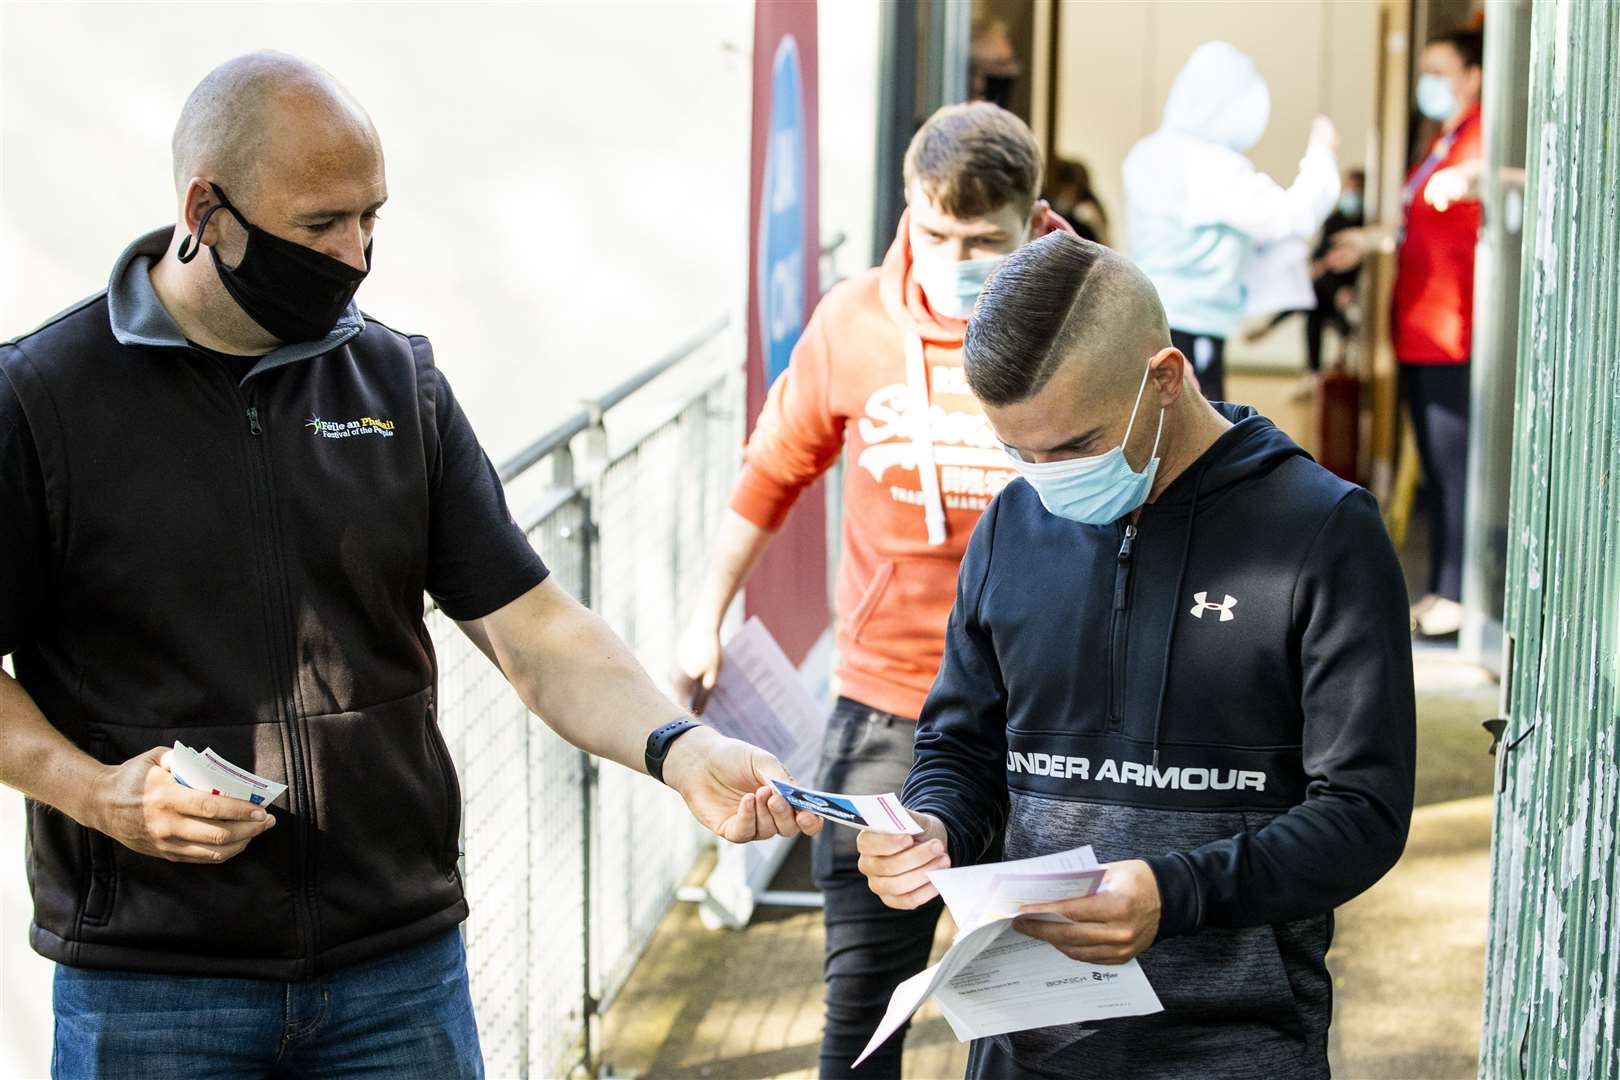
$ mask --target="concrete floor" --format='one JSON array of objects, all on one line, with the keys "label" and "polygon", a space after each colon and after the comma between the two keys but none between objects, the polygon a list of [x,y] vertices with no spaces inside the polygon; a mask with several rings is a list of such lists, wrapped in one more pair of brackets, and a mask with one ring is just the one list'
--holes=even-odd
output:
[{"label": "concrete floor", "polygon": [[[1419,705],[1418,807],[1405,857],[1381,883],[1339,911],[1336,939],[1329,957],[1337,992],[1332,1051],[1335,1076],[1354,1080],[1461,1080],[1475,1076],[1486,927],[1492,771],[1481,720],[1495,714],[1496,687],[1445,649],[1418,651]],[[672,912],[603,1025],[604,1060],[614,1075],[725,1080],[814,1077],[821,1020],[821,931],[819,911],[763,908],[746,932],[707,931],[690,904]],[[905,1074],[909,1079],[961,1077],[967,1054],[935,1011],[924,1010],[908,1038]],[[778,886],[798,888],[805,873],[802,850],[784,868]],[[943,922],[935,952],[942,951],[952,930]]]}]

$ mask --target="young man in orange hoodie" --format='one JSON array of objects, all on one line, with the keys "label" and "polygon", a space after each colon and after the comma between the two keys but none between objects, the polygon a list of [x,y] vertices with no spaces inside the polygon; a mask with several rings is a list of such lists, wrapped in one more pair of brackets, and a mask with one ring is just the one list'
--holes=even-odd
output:
[{"label": "young man in orange hoodie", "polygon": [[[968,315],[987,276],[1018,246],[1056,229],[1071,230],[1039,200],[1041,153],[1025,122],[997,106],[980,102],[942,108],[915,134],[903,162],[908,207],[883,263],[833,288],[816,308],[783,375],[774,383],[749,443],[697,610],[677,647],[675,687],[699,707],[720,670],[720,627],[729,604],[799,496],[848,449],[844,478],[843,549],[836,595],[839,698],[828,725],[818,781],[825,789],[866,794],[898,790],[911,766],[915,722],[941,659],[959,562],[982,511],[1015,473],[964,380],[961,350]],[[852,1075],[850,1068],[881,1019],[894,986],[926,965],[940,906],[903,913],[884,907],[859,873],[853,831],[827,828],[813,852],[815,878],[825,897],[827,1006],[821,1057],[822,1076],[899,1076],[902,1039],[896,1037]]]}]

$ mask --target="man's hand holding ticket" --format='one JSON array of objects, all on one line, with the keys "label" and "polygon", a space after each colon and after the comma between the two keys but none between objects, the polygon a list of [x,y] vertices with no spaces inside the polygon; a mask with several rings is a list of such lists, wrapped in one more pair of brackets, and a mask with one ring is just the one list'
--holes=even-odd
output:
[{"label": "man's hand holding ticket", "polygon": [[219,758],[234,771],[216,775],[206,757],[182,746],[179,755],[174,748],[154,747],[119,764],[106,765],[97,783],[94,811],[82,822],[138,854],[173,862],[216,865],[239,855],[254,839],[275,826],[276,818],[266,806],[286,789],[281,785],[246,772]]},{"label": "man's hand holding ticket", "polygon": [[167,758],[167,764],[176,781],[184,786],[218,795],[244,800],[259,806],[271,804],[286,791],[286,786],[259,776],[230,763],[209,748],[200,753],[177,740]]}]

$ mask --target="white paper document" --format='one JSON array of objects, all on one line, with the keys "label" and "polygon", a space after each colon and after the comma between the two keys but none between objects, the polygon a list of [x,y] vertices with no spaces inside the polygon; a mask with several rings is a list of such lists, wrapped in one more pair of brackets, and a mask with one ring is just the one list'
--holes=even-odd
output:
[{"label": "white paper document", "polygon": [[[1090,896],[1099,888],[1103,875],[1090,846],[1038,858],[930,872],[931,877],[961,930],[941,962],[899,985],[874,1036],[855,1063],[859,1065],[910,1018],[930,997],[934,998],[958,1039],[964,1041],[1028,1029],[1161,1011],[1161,1004],[1135,959],[1123,965],[1095,965],[1073,960],[1049,944],[1025,936],[1012,928],[1012,918],[1023,904]],[[1039,917],[1061,921],[1057,915]]]},{"label": "white paper document", "polygon": [[259,805],[269,805],[286,792],[286,785],[258,776],[231,763],[208,748],[200,753],[177,740],[169,756],[170,770],[176,781],[184,786],[218,795],[240,799]]},{"label": "white paper document", "polygon": [[812,813],[828,821],[858,829],[889,833],[908,834],[921,833],[922,829],[903,807],[894,792],[875,795],[855,795],[817,791],[781,781],[771,780],[772,785],[794,809]]},{"label": "white paper document", "polygon": [[725,645],[720,673],[701,714],[703,721],[723,734],[753,744],[775,755],[795,777],[809,777],[817,763],[825,721],[824,710],[761,620],[751,617]]}]

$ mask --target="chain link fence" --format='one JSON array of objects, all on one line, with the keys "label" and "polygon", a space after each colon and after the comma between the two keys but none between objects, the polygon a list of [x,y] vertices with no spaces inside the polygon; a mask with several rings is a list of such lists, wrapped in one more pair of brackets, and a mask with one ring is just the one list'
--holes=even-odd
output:
[{"label": "chain link fence", "polygon": [[[472,914],[464,927],[472,991],[488,1073],[493,1077],[548,1077],[595,1073],[594,1020],[621,987],[709,840],[673,792],[617,765],[595,762],[530,715],[500,673],[442,612],[431,610],[427,620],[440,667],[439,718],[461,777],[464,796],[462,868]],[[668,670],[678,621],[691,609],[714,523],[718,522],[741,455],[740,367],[723,319],[634,379],[594,402],[501,470],[513,503],[530,491],[533,507],[519,519],[560,585],[604,616],[656,678]]]},{"label": "chain link fence", "polygon": [[[471,986],[487,1071],[492,1078],[596,1075],[595,1021],[623,986],[688,874],[712,840],[671,790],[615,764],[595,762],[529,714],[503,676],[444,614],[431,607],[426,620],[439,664],[439,721],[459,772],[464,799],[462,875],[472,912],[464,928]],[[499,468],[500,476],[530,539],[562,587],[603,616],[656,679],[669,670],[678,626],[692,609],[712,538],[740,464],[743,427],[742,342],[723,316],[631,378],[597,398]],[[821,250],[823,290],[836,281],[841,234]],[[834,516],[829,549],[838,548]]]}]

